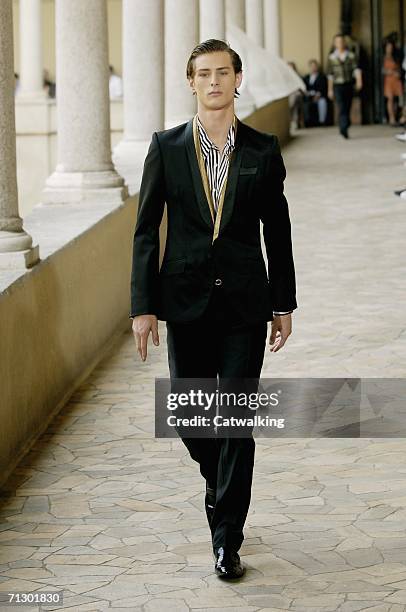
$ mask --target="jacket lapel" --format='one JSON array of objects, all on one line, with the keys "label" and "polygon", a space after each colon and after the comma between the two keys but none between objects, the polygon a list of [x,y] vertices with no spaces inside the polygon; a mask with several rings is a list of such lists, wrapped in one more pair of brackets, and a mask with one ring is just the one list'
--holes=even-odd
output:
[{"label": "jacket lapel", "polygon": [[220,225],[219,234],[220,234],[231,219],[235,201],[240,167],[244,148],[244,124],[237,118],[237,127],[236,132],[235,147],[230,160],[228,175]]},{"label": "jacket lapel", "polygon": [[185,142],[186,150],[191,172],[192,179],[196,197],[202,217],[208,226],[213,230],[213,221],[211,215],[209,204],[207,200],[199,167],[194,143],[193,130],[193,118],[187,122],[185,133]]},{"label": "jacket lapel", "polygon": [[[224,228],[230,220],[233,211],[236,194],[239,171],[241,163],[244,146],[244,124],[237,118],[237,126],[235,143],[235,147],[230,160],[228,175],[223,205],[221,213],[221,220],[218,235],[222,232]],[[205,192],[202,178],[199,167],[193,136],[193,118],[186,123],[185,136],[185,145],[191,173],[194,188],[199,207],[202,217],[212,231],[214,226],[208,201]]]}]

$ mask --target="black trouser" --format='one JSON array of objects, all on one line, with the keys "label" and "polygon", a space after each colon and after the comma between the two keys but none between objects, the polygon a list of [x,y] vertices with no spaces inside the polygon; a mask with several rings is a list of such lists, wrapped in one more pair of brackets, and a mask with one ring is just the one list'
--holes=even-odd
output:
[{"label": "black trouser", "polygon": [[[167,323],[168,359],[171,379],[188,378],[219,378],[220,387],[222,378],[240,378],[259,379],[263,362],[267,331],[267,321],[252,325],[242,325],[232,316],[222,298],[221,289],[214,288],[207,310],[201,318],[189,323]],[[205,438],[181,438],[192,458],[199,463],[201,473],[210,488],[216,489],[216,504],[211,527],[213,543],[213,550],[222,546],[238,551],[244,539],[243,528],[250,504],[255,448],[254,437],[214,437]]]},{"label": "black trouser", "polygon": [[337,84],[334,85],[334,95],[338,106],[339,112],[339,128],[341,133],[346,133],[351,124],[350,115],[353,96],[353,86],[352,82],[347,82],[349,83]]}]

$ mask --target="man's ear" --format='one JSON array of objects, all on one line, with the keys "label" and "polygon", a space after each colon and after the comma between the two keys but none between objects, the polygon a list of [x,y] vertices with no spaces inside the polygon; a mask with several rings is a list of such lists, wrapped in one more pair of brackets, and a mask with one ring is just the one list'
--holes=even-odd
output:
[{"label": "man's ear", "polygon": [[189,78],[188,80],[190,88],[192,91],[193,93],[194,91],[194,80],[193,78]]},{"label": "man's ear", "polygon": [[236,82],[235,87],[238,89],[240,86],[242,82],[243,74],[242,70],[241,72],[237,73],[236,76]]}]

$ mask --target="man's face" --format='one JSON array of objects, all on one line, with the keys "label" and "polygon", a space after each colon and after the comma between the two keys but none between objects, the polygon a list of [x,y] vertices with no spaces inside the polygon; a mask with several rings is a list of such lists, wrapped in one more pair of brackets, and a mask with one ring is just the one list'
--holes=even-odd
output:
[{"label": "man's face", "polygon": [[216,110],[226,107],[233,103],[235,89],[240,86],[242,79],[242,73],[235,74],[232,64],[230,54],[225,51],[208,53],[197,57],[194,61],[195,66],[194,77],[188,81],[192,90],[196,91],[199,104],[207,109]]},{"label": "man's face", "polygon": [[313,73],[317,73],[318,71],[318,66],[317,62],[310,62],[309,67],[310,65],[310,72]]},{"label": "man's face", "polygon": [[345,41],[343,37],[341,36],[336,36],[335,39],[334,44],[335,42],[335,48],[340,51],[343,51],[345,47]]}]

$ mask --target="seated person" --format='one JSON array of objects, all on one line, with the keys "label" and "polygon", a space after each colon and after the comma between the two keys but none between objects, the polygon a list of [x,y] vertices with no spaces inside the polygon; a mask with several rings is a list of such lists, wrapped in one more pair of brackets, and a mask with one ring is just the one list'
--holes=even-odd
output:
[{"label": "seated person", "polygon": [[123,94],[123,85],[122,78],[116,74],[112,65],[110,65],[109,68],[110,75],[109,80],[109,93],[110,99],[117,99],[122,98]]},{"label": "seated person", "polygon": [[55,82],[51,80],[48,69],[43,69],[43,86],[49,98],[55,98],[56,96],[56,86]]},{"label": "seated person", "polygon": [[320,69],[318,61],[313,59],[309,61],[309,65],[310,73],[303,78],[306,85],[305,100],[304,108],[305,126],[308,127],[316,125],[326,125],[328,106],[327,95],[328,85],[326,75]]}]

